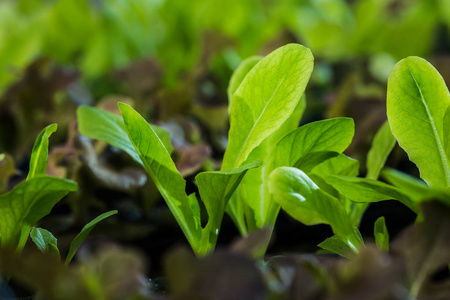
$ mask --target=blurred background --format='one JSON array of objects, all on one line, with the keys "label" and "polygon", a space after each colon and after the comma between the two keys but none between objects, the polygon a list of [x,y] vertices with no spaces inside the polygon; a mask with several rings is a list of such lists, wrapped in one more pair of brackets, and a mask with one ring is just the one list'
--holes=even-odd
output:
[{"label": "blurred background", "polygon": [[[448,84],[450,80],[450,0],[190,0],[27,0],[22,1],[2,0],[0,4],[0,151],[8,154],[0,164],[0,188],[3,193],[26,176],[31,149],[38,132],[49,123],[59,123],[58,131],[51,139],[48,174],[74,179],[80,184],[80,190],[61,202],[40,226],[48,229],[58,237],[60,247],[64,249],[84,224],[106,209],[119,209],[120,215],[102,222],[92,236],[103,236],[143,248],[154,262],[163,251],[184,237],[151,182],[147,181],[144,171],[122,152],[99,142],[93,142],[78,135],[76,123],[76,107],[82,103],[117,112],[116,101],[132,104],[148,121],[162,126],[171,132],[176,165],[188,182],[188,189],[194,190],[193,177],[198,171],[217,169],[227,143],[228,122],[226,90],[230,76],[243,59],[252,55],[264,55],[287,43],[300,43],[310,48],[315,58],[314,72],[306,91],[307,107],[302,123],[330,117],[347,116],[355,119],[356,133],[353,143],[346,153],[361,162],[361,175],[365,174],[364,163],[373,135],[385,120],[386,83],[391,67],[401,59],[413,55],[424,57],[438,69]],[[314,250],[316,245],[332,233],[326,226],[312,232],[283,215],[279,221],[273,252],[295,249]],[[414,215],[405,210],[395,221],[389,217],[402,205],[392,204],[387,212],[383,204],[376,204],[372,214],[368,214],[368,232],[378,215],[376,209],[385,209],[388,227],[398,231],[392,224],[413,221]],[[417,170],[406,158],[404,153],[398,146],[389,158],[388,165],[417,175]],[[219,243],[225,244],[239,235],[227,218]],[[299,233],[294,238],[291,230]]]}]

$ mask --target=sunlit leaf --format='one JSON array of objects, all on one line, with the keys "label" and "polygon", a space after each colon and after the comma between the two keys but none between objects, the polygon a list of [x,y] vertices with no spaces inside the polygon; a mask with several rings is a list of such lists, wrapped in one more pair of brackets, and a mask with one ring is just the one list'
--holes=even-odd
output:
[{"label": "sunlit leaf", "polygon": [[222,168],[224,170],[238,167],[244,163],[252,150],[274,132],[290,117],[297,105],[305,89],[312,71],[313,63],[313,58],[309,49],[297,44],[289,44],[274,51],[263,59],[252,68],[234,94],[230,120],[229,143],[224,158]]},{"label": "sunlit leaf", "polygon": [[444,116],[450,103],[450,95],[444,80],[435,68],[421,57],[409,57],[396,64],[389,76],[387,102],[387,115],[392,132],[401,147],[407,152],[409,157],[418,167],[422,178],[432,187],[446,187],[450,185],[450,175],[449,154],[445,147],[444,126]]}]

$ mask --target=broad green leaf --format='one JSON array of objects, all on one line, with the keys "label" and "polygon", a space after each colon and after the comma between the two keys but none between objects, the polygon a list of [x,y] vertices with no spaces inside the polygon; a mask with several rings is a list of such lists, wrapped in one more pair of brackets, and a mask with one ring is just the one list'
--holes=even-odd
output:
[{"label": "broad green leaf", "polygon": [[230,116],[229,142],[223,160],[222,171],[238,167],[246,161],[250,153],[281,126],[291,115],[301,98],[311,74],[313,66],[313,57],[309,49],[297,44],[289,44],[274,51],[255,65],[247,75],[233,96],[233,103]]},{"label": "broad green leaf", "polygon": [[355,254],[355,251],[345,242],[338,236],[335,235],[329,238],[328,238],[319,244],[318,247],[319,247],[330,252],[335,253],[343,257],[350,258]]},{"label": "broad green leaf", "polygon": [[450,94],[442,77],[433,66],[423,59],[418,57],[409,57],[396,64],[389,76],[387,102],[387,115],[392,132],[399,144],[407,153],[410,159],[418,166],[421,176],[430,187],[446,187],[450,185],[450,168],[448,159],[449,153],[445,150],[444,125],[444,116],[450,103]]},{"label": "broad green leaf", "polygon": [[276,156],[275,161],[277,166],[295,166],[302,157],[310,153],[327,151],[340,152],[344,151],[351,143],[354,133],[354,121],[350,118],[334,118],[310,123],[303,126],[290,133],[277,144]]},{"label": "broad green leaf", "polygon": [[47,166],[48,156],[48,152],[49,138],[51,134],[57,130],[57,124],[51,124],[43,129],[38,136],[35,141],[32,151],[30,162],[29,172],[27,177],[27,181],[28,180],[37,176],[45,175]]},{"label": "broad green leaf", "polygon": [[332,228],[334,233],[344,240],[355,252],[361,243],[360,240],[356,235],[349,219],[343,206],[339,200],[324,192],[303,172],[299,169],[288,167],[279,167],[271,173],[269,183],[269,189],[275,200],[286,212],[299,221],[307,225],[313,225],[322,223],[329,224]]},{"label": "broad green leaf", "polygon": [[379,217],[376,221],[374,225],[374,235],[377,247],[380,251],[385,252],[389,252],[389,234],[386,226],[385,219],[384,217]]},{"label": "broad green leaf", "polygon": [[[95,139],[103,141],[113,146],[122,150],[131,156],[136,161],[143,166],[143,164],[133,145],[128,137],[122,117],[107,111],[85,105],[81,105],[77,110],[78,130],[83,135]],[[155,125],[150,125],[152,128],[160,138],[169,153],[173,150],[170,139],[170,134],[165,130]]]},{"label": "broad green leaf", "polygon": [[118,211],[117,210],[113,210],[102,214],[98,216],[90,222],[83,227],[79,234],[75,237],[70,246],[70,248],[67,256],[65,262],[67,265],[72,260],[76,252],[79,248],[90,232],[92,231],[96,224],[105,219],[113,215],[118,213]]},{"label": "broad green leaf", "polygon": [[249,72],[263,57],[261,56],[252,56],[242,61],[238,68],[234,71],[230,79],[227,91],[228,97],[228,113],[232,112],[231,111],[233,97],[236,91],[239,87],[246,76]]},{"label": "broad green leaf", "polygon": [[433,188],[429,188],[422,180],[418,179],[407,174],[394,169],[386,168],[381,172],[381,176],[390,183],[401,190],[405,194],[413,201],[417,203],[426,200],[439,199],[445,203],[450,204],[450,193],[447,191]]},{"label": "broad green leaf", "polygon": [[354,202],[364,203],[371,202],[369,203],[395,199],[401,202],[415,212],[417,212],[417,208],[410,198],[397,188],[379,181],[364,178],[344,176],[335,176],[332,175],[324,177],[324,180],[334,188],[347,199],[348,199]]},{"label": "broad green leaf", "polygon": [[204,204],[208,214],[208,223],[205,229],[207,236],[205,237],[208,249],[204,250],[210,251],[215,246],[220,227],[225,209],[232,195],[249,169],[261,167],[262,161],[255,161],[238,168],[225,171],[218,171],[202,172],[195,177],[198,187],[200,196]]},{"label": "broad green leaf", "polygon": [[185,191],[186,182],[178,171],[166,148],[158,136],[149,124],[131,107],[123,103],[119,103],[119,107],[122,113],[127,134],[143,164],[168,206],[193,249],[196,250],[200,240],[201,228],[200,222],[199,207],[195,197],[188,197]]},{"label": "broad green leaf", "polygon": [[37,247],[41,252],[56,256],[60,259],[60,254],[57,245],[57,240],[53,235],[53,234],[45,229],[33,227],[30,233],[30,236],[32,240],[36,245]]},{"label": "broad green leaf", "polygon": [[396,141],[390,130],[389,123],[385,122],[376,134],[373,140],[371,148],[368,153],[367,162],[366,161],[367,173],[366,178],[373,179],[377,179],[388,157],[392,150],[395,145]]},{"label": "broad green leaf", "polygon": [[76,183],[72,181],[48,176],[38,176],[22,182],[9,192],[0,196],[0,226],[1,246],[17,247],[19,251],[24,246],[32,226],[39,220],[48,214],[56,203],[71,191],[76,191],[78,187]]}]

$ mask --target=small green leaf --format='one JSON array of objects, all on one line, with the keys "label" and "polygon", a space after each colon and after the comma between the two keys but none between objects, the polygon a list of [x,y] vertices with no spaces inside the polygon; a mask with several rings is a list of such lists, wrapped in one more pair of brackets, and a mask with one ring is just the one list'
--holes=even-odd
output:
[{"label": "small green leaf", "polygon": [[78,249],[91,231],[92,231],[96,224],[112,215],[119,213],[116,209],[111,211],[107,212],[100,215],[84,226],[81,231],[74,239],[71,244],[65,263],[68,264],[72,259]]},{"label": "small green leaf", "polygon": [[334,118],[310,123],[300,127],[290,133],[277,144],[275,163],[278,166],[294,166],[299,163],[302,157],[310,153],[326,151],[343,152],[351,143],[354,133],[354,121],[350,118]]},{"label": "small green leaf", "polygon": [[389,252],[389,234],[386,226],[385,219],[384,217],[379,217],[376,221],[374,225],[374,235],[377,247],[380,251],[385,252]]},{"label": "small green leaf", "polygon": [[32,240],[36,245],[41,252],[56,256],[56,257],[60,258],[60,254],[57,245],[57,240],[53,235],[53,234],[45,229],[33,227],[30,233],[30,238],[31,236]]},{"label": "small green leaf", "polygon": [[275,200],[286,212],[299,221],[307,225],[313,225],[322,223],[329,224],[332,228],[334,233],[341,238],[356,252],[361,243],[360,239],[356,235],[350,220],[343,206],[339,200],[324,192],[303,172],[299,169],[288,167],[279,167],[271,173],[269,183],[269,189]]},{"label": "small green leaf", "polygon": [[27,177],[27,181],[28,180],[37,176],[45,175],[47,166],[48,156],[48,152],[49,138],[53,132],[57,131],[57,124],[51,124],[43,129],[40,133],[36,139],[33,147],[30,161],[29,172]]},{"label": "small green leaf", "polygon": [[388,122],[385,122],[376,134],[373,140],[371,148],[368,153],[367,162],[366,161],[367,173],[366,178],[373,179],[377,179],[384,165],[396,142],[395,138],[392,134]]},{"label": "small green leaf", "polygon": [[238,168],[225,171],[218,171],[202,172],[196,176],[196,180],[201,198],[208,213],[209,220],[207,225],[205,228],[205,240],[206,246],[205,252],[212,250],[216,243],[224,212],[229,200],[245,175],[249,169],[261,167],[262,161],[255,161]]},{"label": "small green leaf", "polygon": [[246,76],[250,71],[263,57],[261,56],[252,56],[242,61],[238,68],[234,71],[230,79],[227,91],[228,97],[228,113],[232,112],[231,111],[233,97],[236,91],[239,87],[243,81]]},{"label": "small green leaf", "polygon": [[410,159],[418,166],[421,176],[430,187],[446,187],[450,185],[450,168],[448,158],[449,154],[445,148],[444,125],[444,116],[450,104],[450,95],[444,80],[435,68],[424,59],[417,57],[409,57],[397,63],[391,72],[388,83],[387,108],[387,115],[392,132],[399,144],[407,153]]},{"label": "small green leaf", "polygon": [[379,181],[364,178],[343,176],[335,176],[332,175],[324,177],[324,180],[346,198],[354,202],[363,203],[371,202],[376,202],[395,199],[401,202],[415,212],[417,212],[417,208],[410,198],[399,189]]},{"label": "small green leaf", "polygon": [[319,247],[330,252],[335,253],[343,257],[350,258],[355,255],[354,249],[353,249],[337,235],[331,236],[333,237],[328,238],[319,244],[318,247]]},{"label": "small green leaf", "polygon": [[123,116],[126,131],[130,139],[146,170],[149,174],[168,206],[178,223],[194,251],[196,251],[199,242],[201,238],[201,229],[200,218],[198,204],[196,200],[188,197],[185,191],[186,182],[178,171],[166,148],[158,136],[149,124],[130,106],[123,103],[118,104]]},{"label": "small green leaf", "polygon": [[22,182],[9,192],[0,196],[0,225],[1,247],[7,246],[16,248],[21,251],[27,239],[31,228],[36,222],[49,213],[55,204],[71,191],[76,191],[78,187],[77,183],[66,179],[62,179],[48,176],[39,176]]},{"label": "small green leaf", "polygon": [[[83,135],[95,139],[103,141],[113,146],[122,150],[131,156],[136,161],[143,166],[143,164],[127,134],[123,120],[120,116],[104,110],[84,105],[82,105],[77,110],[78,130]],[[155,125],[150,125],[160,138],[169,153],[171,153],[173,149],[171,144],[170,135],[167,131]]]},{"label": "small green leaf", "polygon": [[313,57],[309,49],[297,44],[289,44],[274,51],[255,65],[247,75],[233,96],[233,102],[230,117],[229,143],[224,156],[222,171],[238,167],[244,163],[251,152],[273,133],[290,117],[297,105],[305,89],[313,68]]}]

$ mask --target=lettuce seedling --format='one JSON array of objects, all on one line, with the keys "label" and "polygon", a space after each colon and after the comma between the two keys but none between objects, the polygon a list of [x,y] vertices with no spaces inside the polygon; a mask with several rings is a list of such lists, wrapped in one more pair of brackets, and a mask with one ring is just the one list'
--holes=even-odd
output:
[{"label": "lettuce seedling", "polygon": [[150,124],[128,105],[119,102],[119,107],[122,113],[122,117],[102,110],[86,106],[80,106],[77,112],[80,133],[91,138],[102,140],[126,152],[147,171],[170,209],[192,248],[197,255],[203,255],[213,250],[215,246],[219,232],[224,210],[231,196],[244,175],[249,169],[258,167],[261,163],[256,161],[241,167],[226,171],[220,171],[204,172],[197,175],[196,179],[200,195],[205,205],[209,218],[206,226],[202,227],[200,219],[200,207],[195,194],[187,195],[185,191],[186,182],[178,171],[170,155],[172,149],[169,133],[160,127]]},{"label": "lettuce seedling", "polygon": [[[423,59],[416,57],[409,57],[396,64],[389,76],[387,102],[387,114],[389,126],[384,125],[375,138],[373,150],[369,153],[367,178],[349,178],[336,176],[326,178],[326,181],[338,190],[340,194],[353,201],[360,202],[373,202],[394,199],[401,202],[417,213],[418,204],[422,201],[429,199],[436,198],[450,205],[450,194],[448,190],[450,183],[450,176],[449,159],[450,151],[448,145],[450,122],[449,110],[450,102],[449,92],[442,77],[434,67]],[[375,180],[380,172],[381,168],[376,162],[378,157],[387,157],[393,146],[396,139],[412,161],[416,164],[425,183],[408,175],[394,170],[386,169],[381,172],[382,177],[395,186],[392,186]]]},{"label": "lettuce seedling", "polygon": [[10,191],[0,196],[0,246],[12,248],[20,252],[23,248],[27,240],[32,226],[45,216],[49,214],[54,205],[58,202],[71,191],[76,191],[78,187],[76,182],[69,180],[45,175],[48,156],[48,138],[57,128],[57,124],[52,124],[43,129],[36,139],[32,152],[30,163],[30,170],[26,180],[19,184]]},{"label": "lettuce seedling", "polygon": [[[57,124],[51,124],[41,131],[36,140],[31,155],[29,171],[27,179],[8,192],[0,196],[0,246],[16,249],[16,251],[21,252],[27,240],[29,235],[37,246],[39,250],[59,257],[60,255],[56,238],[46,229],[31,227],[50,212],[54,205],[58,202],[71,191],[75,191],[79,188],[76,182],[69,180],[45,175],[47,166],[49,137],[57,128]],[[71,246],[66,262],[69,262],[80,245],[92,229],[98,222],[111,215],[117,213],[117,211],[111,211],[101,215],[84,227],[80,234],[75,239]]]}]

